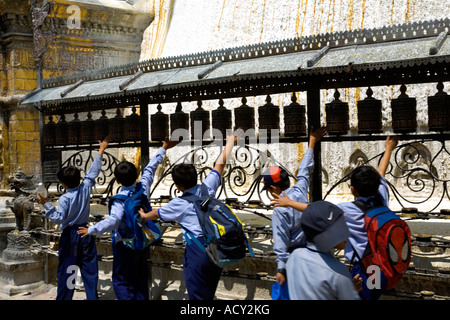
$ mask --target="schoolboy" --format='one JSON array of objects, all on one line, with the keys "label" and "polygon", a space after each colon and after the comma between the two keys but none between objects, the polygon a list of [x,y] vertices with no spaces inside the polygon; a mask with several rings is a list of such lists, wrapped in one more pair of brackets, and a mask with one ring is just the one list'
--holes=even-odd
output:
[{"label": "schoolboy", "polygon": [[95,182],[95,178],[99,175],[102,164],[101,162],[103,154],[109,143],[109,136],[103,141],[99,141],[99,148],[98,153],[84,179],[80,184],[81,177],[80,170],[73,166],[62,167],[57,174],[62,186],[67,192],[60,197],[57,202],[57,208],[49,202],[47,198],[43,198],[38,192],[37,196],[38,202],[44,206],[46,217],[54,223],[59,225],[62,232],[59,244],[57,275],[57,300],[72,300],[74,292],[74,283],[70,284],[69,277],[73,277],[73,273],[77,271],[73,266],[80,268],[82,278],[84,285],[87,300],[98,300],[98,295],[97,291],[98,277],[97,253],[94,237],[88,237],[82,238],[77,233],[79,226],[87,224],[90,213],[90,195]]},{"label": "schoolboy", "polygon": [[[283,191],[293,200],[300,202],[308,203],[309,179],[314,167],[314,149],[315,145],[328,131],[323,127],[315,131],[311,130],[308,146],[300,164],[297,175],[296,184],[291,187],[290,179],[286,171],[280,167],[272,166],[263,173],[263,180],[264,186],[262,190],[267,190],[273,194],[280,195]],[[273,237],[274,243],[273,248],[276,255],[277,268],[276,279],[282,287],[286,280],[286,263],[291,252],[295,249],[305,244],[305,238],[300,223],[302,213],[290,207],[277,207],[273,209],[272,222]]]},{"label": "schoolboy", "polygon": [[[99,235],[109,231],[113,231],[113,263],[112,282],[115,295],[118,300],[149,300],[148,273],[147,259],[148,257],[148,248],[140,251],[129,248],[125,246],[118,230],[125,226],[124,201],[113,201],[110,210],[109,215],[96,224],[88,227],[80,227],[78,233],[83,236],[92,235]],[[115,167],[114,174],[117,182],[123,186],[118,194],[130,195],[135,192],[138,175],[135,165],[127,161],[122,161]],[[167,150],[175,146],[179,142],[166,139],[162,146],[152,158],[145,168],[140,180],[144,194],[148,195],[150,187],[153,181],[156,169],[163,159]]]},{"label": "schoolboy", "polygon": [[[190,300],[212,300],[214,296],[221,275],[222,269],[211,262],[205,252],[192,241],[190,245],[187,242],[183,259],[183,267],[185,284],[188,292],[188,296]],[[185,194],[196,194],[197,196],[208,195],[215,196],[216,191],[221,184],[221,176],[225,165],[234,145],[237,141],[237,137],[233,135],[227,137],[227,141],[212,170],[206,177],[200,186],[197,182],[197,172],[195,166],[190,163],[184,163],[174,166],[172,172],[172,178],[178,190]],[[141,209],[140,214],[144,221],[159,219],[163,221],[176,221],[181,225],[181,229],[186,240],[186,230],[193,234],[196,239],[202,243],[204,243],[203,233],[195,210],[192,203],[189,202],[181,197],[177,197],[164,206],[146,213]]]},{"label": "schoolboy", "polygon": [[357,292],[361,281],[358,277],[353,281],[346,266],[333,256],[332,249],[341,249],[345,248],[349,234],[349,230],[344,218],[344,212],[334,204],[326,201],[319,201],[309,204],[303,213],[301,221],[301,226],[306,237],[306,247],[295,249],[287,261],[287,276],[289,280],[289,295],[291,300],[360,300]]}]

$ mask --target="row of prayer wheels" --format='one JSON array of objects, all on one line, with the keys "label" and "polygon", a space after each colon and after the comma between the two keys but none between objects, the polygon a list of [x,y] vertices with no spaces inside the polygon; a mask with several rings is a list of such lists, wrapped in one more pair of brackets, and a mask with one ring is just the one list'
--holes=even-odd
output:
[{"label": "row of prayer wheels", "polygon": [[[247,106],[247,99],[242,97],[242,105],[232,110],[225,108],[223,100],[219,99],[219,107],[210,112],[202,108],[202,102],[198,101],[197,108],[189,113],[183,112],[181,102],[177,103],[175,112],[169,115],[162,112],[161,104],[157,106],[158,111],[150,116],[150,141],[162,141],[177,129],[183,129],[189,131],[192,139],[203,138],[206,131],[212,127],[226,136],[226,130],[232,128],[232,112],[234,113],[235,127],[244,130],[255,129],[255,108]],[[58,123],[54,123],[50,115],[50,120],[44,127],[45,146],[95,143],[110,134],[111,142],[141,141],[141,126],[140,117],[133,106],[131,115],[123,117],[119,108],[115,117],[107,118],[104,110],[100,119],[94,120],[89,112],[87,121],[80,121],[76,113],[73,121],[66,122],[63,114]],[[400,89],[401,94],[391,101],[392,117],[392,127],[395,133],[406,133],[415,132],[417,127],[416,99],[409,97],[406,93],[406,86],[402,85]],[[366,98],[357,102],[358,132],[362,134],[382,133],[382,102],[372,97],[373,92],[369,86]],[[428,97],[428,125],[430,131],[444,132],[450,130],[450,97],[443,89],[443,84],[439,82],[437,86],[438,92],[433,96]],[[339,100],[339,91],[335,90],[333,101],[325,104],[326,124],[330,135],[346,135],[349,129],[349,104]],[[283,108],[284,114],[284,137],[307,137],[306,112],[306,106],[297,103],[296,95],[292,94],[291,103]],[[265,129],[268,134],[271,129],[280,129],[280,107],[273,104],[269,95],[266,99],[266,103],[258,108],[259,130]]]}]

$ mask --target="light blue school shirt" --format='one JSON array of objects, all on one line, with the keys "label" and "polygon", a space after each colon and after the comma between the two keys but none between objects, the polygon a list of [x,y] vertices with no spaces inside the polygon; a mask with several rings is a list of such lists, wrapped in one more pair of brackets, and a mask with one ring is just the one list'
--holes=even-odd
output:
[{"label": "light blue school shirt", "polygon": [[[109,231],[113,231],[116,242],[123,241],[120,235],[117,231],[120,225],[121,226],[125,227],[124,212],[124,201],[113,201],[111,206],[110,215],[94,225],[90,226],[87,233],[92,234],[99,235]],[[153,182],[156,169],[163,159],[166,153],[165,149],[161,147],[152,158],[147,166],[146,166],[140,179],[144,193],[148,196],[150,188]],[[127,195],[135,190],[136,186],[136,182],[132,186],[127,187],[123,186],[118,194]]]},{"label": "light blue school shirt", "polygon": [[49,202],[45,203],[44,207],[46,210],[46,217],[55,224],[59,224],[61,230],[69,226],[87,224],[90,211],[90,195],[95,182],[95,178],[100,174],[102,155],[98,154],[94,160],[90,168],[85,177],[78,187],[66,190],[68,191],[61,196],[57,202],[57,209]]},{"label": "light blue school shirt", "polygon": [[[345,258],[350,262],[354,254],[354,247],[359,257],[362,257],[363,254],[368,242],[364,221],[364,213],[352,202],[346,202],[336,205],[344,211],[345,219],[350,232],[350,234],[347,245],[344,252]],[[380,185],[378,191],[381,197],[383,205],[387,206],[389,202],[389,192],[387,187],[385,178],[382,175]],[[367,202],[375,197],[358,197],[355,199]],[[355,261],[359,260],[356,256]]]},{"label": "light blue school shirt", "polygon": [[286,266],[287,270],[288,287],[289,295],[291,300],[359,300],[360,298],[352,282],[350,273],[345,265],[337,260],[331,252],[319,252],[315,244],[307,242],[306,247],[295,249],[289,258]]},{"label": "light blue school shirt", "polygon": [[[272,220],[273,237],[274,241],[273,250],[276,255],[277,269],[285,269],[286,263],[292,251],[296,248],[305,245],[305,237],[302,229],[300,223],[302,212],[296,210],[290,207],[275,207],[273,211]],[[312,148],[308,148],[300,164],[297,175],[297,181],[295,185],[285,191],[289,198],[298,202],[309,203],[308,199],[309,179],[314,166],[314,153]]]},{"label": "light blue school shirt", "polygon": [[[183,234],[185,234],[186,229],[192,233],[196,238],[202,237],[203,233],[197,217],[197,214],[192,203],[180,197],[178,197],[173,199],[167,204],[158,209],[159,218],[163,221],[176,221],[180,224]],[[190,194],[194,194],[198,196],[202,196],[209,195],[214,197],[217,190],[221,183],[221,176],[216,170],[212,170],[203,181],[202,185],[207,188],[204,188],[199,184],[189,189],[184,191],[183,195]],[[205,190],[205,195],[203,190]]]}]

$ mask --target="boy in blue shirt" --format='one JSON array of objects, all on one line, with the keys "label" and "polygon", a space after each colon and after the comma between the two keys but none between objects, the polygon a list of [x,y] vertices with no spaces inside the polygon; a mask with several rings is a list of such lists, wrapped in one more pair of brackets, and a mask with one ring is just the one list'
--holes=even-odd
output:
[{"label": "boy in blue shirt", "polygon": [[[309,179],[314,167],[314,149],[315,145],[327,132],[325,126],[315,131],[311,130],[307,151],[303,157],[298,170],[296,184],[291,187],[289,177],[286,171],[279,167],[271,167],[263,173],[263,179],[264,185],[263,190],[267,190],[271,193],[278,195],[284,192],[293,200],[300,202],[308,203]],[[295,249],[305,244],[305,237],[300,226],[300,221],[302,213],[290,207],[277,207],[273,209],[272,222],[272,226],[274,243],[273,247],[276,255],[277,268],[276,280],[282,287],[286,280],[286,263],[291,252]]]},{"label": "boy in blue shirt", "polygon": [[[78,233],[84,237],[88,235],[99,235],[109,231],[113,231],[113,269],[112,280],[114,292],[118,300],[149,300],[148,273],[148,268],[147,261],[149,252],[147,248],[140,251],[129,248],[125,246],[118,230],[125,227],[124,201],[113,201],[110,211],[108,216],[96,224],[88,227],[80,227]],[[123,161],[116,166],[114,172],[117,182],[123,186],[118,194],[129,195],[135,191],[138,175],[135,165],[127,161]],[[150,187],[153,182],[155,172],[158,166],[162,161],[167,150],[178,144],[178,141],[170,141],[166,139],[161,147],[146,166],[140,180],[144,194],[148,196]]]},{"label": "boy in blue shirt", "polygon": [[[188,294],[190,300],[212,300],[214,296],[221,275],[222,269],[211,262],[205,252],[201,250],[198,246],[191,242],[191,246],[187,244],[183,258],[184,279]],[[201,185],[197,184],[198,175],[194,165],[190,163],[184,163],[174,166],[172,173],[172,177],[177,189],[185,194],[195,194],[201,197],[205,191],[210,195],[215,196],[216,191],[221,183],[221,174],[234,145],[236,142],[236,136],[229,136],[225,146],[218,158],[213,169],[206,177]],[[204,243],[202,230],[195,210],[193,204],[182,198],[183,197],[179,197],[172,200],[166,205],[158,209],[154,209],[146,213],[141,209],[140,214],[144,221],[160,219],[163,221],[177,221],[181,226],[183,234],[188,230],[202,243]]]},{"label": "boy in blue shirt", "polygon": [[72,300],[74,292],[74,283],[69,278],[73,276],[77,269],[72,267],[76,266],[81,269],[81,273],[86,293],[87,300],[97,300],[98,267],[95,240],[93,237],[82,238],[77,233],[79,226],[87,224],[90,213],[90,195],[95,182],[95,178],[99,175],[101,168],[103,154],[109,143],[109,137],[98,143],[100,144],[98,154],[92,164],[84,179],[80,184],[80,171],[78,168],[71,166],[61,168],[57,175],[63,187],[67,192],[61,196],[57,202],[57,208],[39,194],[36,195],[39,203],[43,205],[46,211],[46,217],[56,224],[59,224],[62,231],[59,246],[59,250],[57,274],[57,300]]}]

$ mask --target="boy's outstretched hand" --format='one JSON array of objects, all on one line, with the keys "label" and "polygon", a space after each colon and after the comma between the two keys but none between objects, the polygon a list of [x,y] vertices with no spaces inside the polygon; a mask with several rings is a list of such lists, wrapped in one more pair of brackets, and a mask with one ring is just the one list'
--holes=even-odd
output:
[{"label": "boy's outstretched hand", "polygon": [[173,141],[166,137],[163,143],[162,148],[165,148],[163,149],[167,150],[174,147],[175,146],[181,142],[179,141]]},{"label": "boy's outstretched hand", "polygon": [[314,127],[311,127],[310,133],[309,144],[308,148],[314,148],[315,144],[323,138],[327,133],[327,129],[326,127],[322,127],[314,131]]},{"label": "boy's outstretched hand", "polygon": [[102,155],[108,146],[109,143],[111,139],[112,138],[108,135],[103,141],[98,140],[99,145],[99,149],[98,153]]}]

